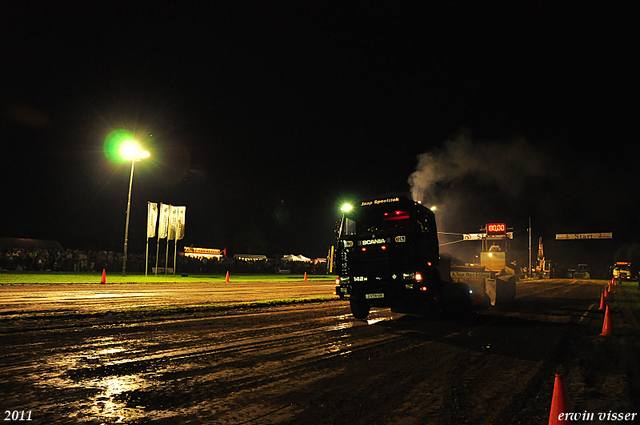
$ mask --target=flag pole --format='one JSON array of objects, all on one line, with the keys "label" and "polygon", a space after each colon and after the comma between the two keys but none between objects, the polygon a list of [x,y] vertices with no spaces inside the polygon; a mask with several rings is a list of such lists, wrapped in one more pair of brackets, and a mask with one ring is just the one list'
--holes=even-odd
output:
[{"label": "flag pole", "polygon": [[169,256],[169,247],[172,234],[175,230],[175,223],[173,218],[174,212],[174,207],[169,203],[168,212],[168,216],[167,239],[166,250],[165,265],[164,270],[166,275],[168,275],[168,270],[169,262],[168,264]]},{"label": "flag pole", "polygon": [[164,270],[166,276],[168,273],[168,268],[169,250],[169,246],[170,240],[171,239],[167,238],[166,250],[165,265]]},{"label": "flag pole", "polygon": [[174,243],[174,276],[176,275],[177,257],[177,248],[178,236],[176,231],[176,237]]},{"label": "flag pole", "polygon": [[151,207],[151,203],[152,202],[148,201],[147,221],[146,232],[146,240],[145,261],[145,276],[149,275],[148,274],[148,257],[149,235],[150,213]]},{"label": "flag pole", "polygon": [[149,242],[149,238],[147,237],[146,241],[146,245],[145,262],[145,276],[148,276],[148,260]]},{"label": "flag pole", "polygon": [[158,272],[158,262],[159,252],[160,238],[158,234],[157,242],[156,259],[155,275],[157,276]]}]

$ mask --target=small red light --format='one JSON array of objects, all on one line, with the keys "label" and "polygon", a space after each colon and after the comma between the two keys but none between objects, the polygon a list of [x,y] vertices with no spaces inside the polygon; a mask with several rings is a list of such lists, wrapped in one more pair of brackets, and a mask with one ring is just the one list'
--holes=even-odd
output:
[{"label": "small red light", "polygon": [[427,291],[427,287],[425,286],[423,286],[419,288],[420,290],[421,291],[425,292]]},{"label": "small red light", "polygon": [[427,262],[427,264],[429,267],[433,265],[432,264],[431,262]]},{"label": "small red light", "polygon": [[368,250],[367,249],[366,247],[362,247],[362,251],[364,252]]},{"label": "small red light", "polygon": [[336,277],[336,284],[340,284],[340,277]]},{"label": "small red light", "polygon": [[382,245],[381,248],[382,250],[386,250],[387,249],[386,245]]}]

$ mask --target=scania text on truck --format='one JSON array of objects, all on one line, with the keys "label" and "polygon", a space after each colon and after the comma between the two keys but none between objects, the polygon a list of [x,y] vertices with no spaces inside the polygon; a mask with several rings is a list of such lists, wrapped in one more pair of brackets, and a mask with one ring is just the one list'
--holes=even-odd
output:
[{"label": "scania text on truck", "polygon": [[400,196],[361,202],[359,206],[348,210],[344,209],[337,240],[336,268],[338,276],[336,280],[336,294],[349,297],[352,315],[360,320],[368,317],[371,307],[390,307],[395,312],[428,316],[436,312],[447,311],[461,314],[470,308],[469,288],[466,284],[452,281],[448,272],[443,271],[442,279],[438,268],[448,268],[440,258],[435,214],[421,204]]}]

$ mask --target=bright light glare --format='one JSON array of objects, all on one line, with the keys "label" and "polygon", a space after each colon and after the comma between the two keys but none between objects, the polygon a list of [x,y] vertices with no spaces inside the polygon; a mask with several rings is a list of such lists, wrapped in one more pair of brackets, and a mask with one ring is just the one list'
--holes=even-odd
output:
[{"label": "bright light glare", "polygon": [[120,147],[119,152],[122,158],[128,160],[133,160],[139,158],[140,154],[140,149],[139,145],[135,142],[131,140],[126,140],[128,141],[124,141]]},{"label": "bright light glare", "polygon": [[434,212],[437,210],[437,206],[433,206],[429,209]]},{"label": "bright light glare", "polygon": [[341,211],[346,213],[347,212],[351,211],[353,209],[352,205],[348,204],[344,204],[341,208]]},{"label": "bright light glare", "polygon": [[120,156],[124,159],[129,161],[143,159],[149,157],[151,154],[147,151],[143,151],[140,147],[135,141],[131,140],[127,140],[121,143],[119,150]]}]

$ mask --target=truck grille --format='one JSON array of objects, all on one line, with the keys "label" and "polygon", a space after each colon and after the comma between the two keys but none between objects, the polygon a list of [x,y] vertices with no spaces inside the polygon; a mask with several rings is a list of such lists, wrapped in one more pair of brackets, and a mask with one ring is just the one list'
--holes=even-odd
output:
[{"label": "truck grille", "polygon": [[388,256],[387,252],[379,250],[370,250],[372,251],[362,252],[355,251],[349,254],[349,262],[350,272],[352,275],[363,276],[385,276],[390,274]]}]

